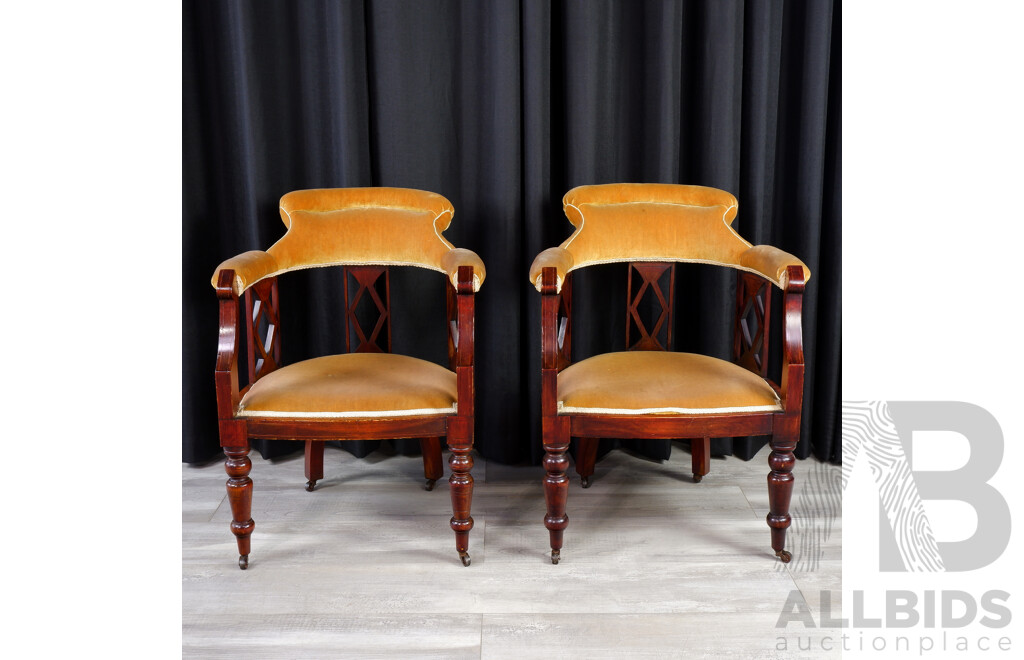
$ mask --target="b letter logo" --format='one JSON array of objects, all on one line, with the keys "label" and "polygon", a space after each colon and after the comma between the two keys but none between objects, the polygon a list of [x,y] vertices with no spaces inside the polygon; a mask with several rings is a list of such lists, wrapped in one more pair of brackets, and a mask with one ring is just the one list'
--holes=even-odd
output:
[{"label": "b letter logo", "polygon": [[[906,401],[843,402],[843,484],[844,490],[856,461],[867,460],[878,489],[880,501],[880,570],[887,572],[969,571],[989,565],[1004,552],[1010,539],[1011,519],[1008,504],[998,491],[987,483],[1001,464],[1004,446],[1002,431],[996,419],[982,407],[962,402]],[[969,444],[969,460],[961,468],[944,472],[912,470],[912,436],[915,431],[950,431],[962,435]],[[957,542],[936,541],[923,502],[927,500],[957,500],[969,504],[977,513],[977,529],[971,537]]]}]

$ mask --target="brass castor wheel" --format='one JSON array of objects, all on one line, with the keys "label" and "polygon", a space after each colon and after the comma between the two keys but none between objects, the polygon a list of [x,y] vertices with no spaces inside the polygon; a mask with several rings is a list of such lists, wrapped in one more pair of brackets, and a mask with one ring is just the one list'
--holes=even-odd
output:
[{"label": "brass castor wheel", "polygon": [[560,550],[551,550],[551,562],[556,565],[560,562]]},{"label": "brass castor wheel", "polygon": [[459,554],[463,565],[468,568],[471,564],[471,559],[468,552],[460,552]]},{"label": "brass castor wheel", "polygon": [[424,487],[425,491],[433,491],[436,481],[435,479],[426,479]]},{"label": "brass castor wheel", "polygon": [[784,563],[789,563],[792,558],[791,552],[785,550],[776,551],[776,556]]},{"label": "brass castor wheel", "polygon": [[246,570],[248,566],[248,555],[240,555],[238,562],[239,568],[242,570]]},{"label": "brass castor wheel", "polygon": [[581,478],[581,484],[582,488],[586,489],[590,487],[591,483],[590,478],[589,476],[584,476],[582,477]]},{"label": "brass castor wheel", "polygon": [[305,490],[308,492],[313,492],[314,489],[317,482],[317,480],[310,480],[306,482]]},{"label": "brass castor wheel", "polygon": [[695,483],[699,483],[703,480],[703,475],[693,474],[693,479]]}]

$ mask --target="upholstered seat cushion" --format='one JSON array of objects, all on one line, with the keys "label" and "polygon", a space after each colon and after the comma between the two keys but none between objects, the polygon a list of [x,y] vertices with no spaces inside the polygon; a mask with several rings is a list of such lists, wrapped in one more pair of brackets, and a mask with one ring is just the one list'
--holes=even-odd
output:
[{"label": "upholstered seat cushion", "polygon": [[256,381],[240,402],[238,415],[246,417],[374,418],[455,413],[457,397],[456,373],[436,364],[403,355],[379,353],[356,353],[320,357],[281,367]]},{"label": "upholstered seat cushion", "polygon": [[698,354],[655,351],[635,351],[602,354],[583,360],[564,369],[558,376],[558,409],[559,413],[608,414],[701,414],[771,411],[781,410],[780,399],[766,381],[755,374],[730,362]]}]

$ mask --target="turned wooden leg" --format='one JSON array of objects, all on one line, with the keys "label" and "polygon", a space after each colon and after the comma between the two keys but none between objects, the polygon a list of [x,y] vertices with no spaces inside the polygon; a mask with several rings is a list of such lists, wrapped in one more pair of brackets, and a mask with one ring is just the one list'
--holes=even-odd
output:
[{"label": "turned wooden leg", "polygon": [[590,479],[594,472],[598,443],[598,438],[584,438],[580,437],[578,441],[575,469],[581,480],[581,484],[583,488],[589,488],[591,484]]},{"label": "turned wooden leg", "polygon": [[325,441],[305,440],[305,475],[307,478],[306,490],[310,492],[313,491],[317,481],[323,478],[323,462]]},{"label": "turned wooden leg", "polygon": [[424,466],[425,484],[425,489],[429,491],[433,490],[436,481],[443,476],[443,469],[441,449],[441,441],[439,437],[432,437],[428,438],[421,438],[420,443]]},{"label": "turned wooden leg", "polygon": [[693,480],[697,483],[701,482],[704,475],[708,474],[710,470],[710,438],[706,437],[705,438],[691,439],[692,467]]},{"label": "turned wooden leg", "polygon": [[251,461],[248,456],[250,450],[247,445],[240,447],[224,447],[226,456],[225,469],[229,477],[226,483],[233,518],[230,527],[236,537],[239,554],[238,566],[243,570],[248,567],[248,558],[250,551],[250,537],[255,525],[251,517],[252,481],[248,476],[251,469]]},{"label": "turned wooden leg", "polygon": [[543,462],[546,472],[544,487],[547,511],[544,521],[546,527],[549,531],[551,550],[551,560],[554,565],[559,563],[564,531],[568,524],[568,517],[566,513],[566,506],[568,490],[568,479],[566,472],[569,462],[566,454],[569,444],[567,417],[564,422],[557,418],[549,424],[544,424],[544,447],[546,452]]},{"label": "turned wooden leg", "polygon": [[470,472],[474,461],[469,447],[453,447],[450,444],[451,454],[449,462],[452,472],[449,480],[453,513],[450,524],[456,535],[456,547],[464,567],[470,565],[470,558],[468,553],[469,533],[473,526],[473,520],[470,514],[474,480]]},{"label": "turned wooden leg", "polygon": [[770,511],[766,518],[771,531],[771,540],[773,549],[782,562],[787,563],[791,560],[791,553],[784,549],[786,532],[791,523],[789,508],[794,478],[791,471],[795,463],[793,452],[796,445],[796,439],[772,438],[770,442],[771,452],[769,456],[769,463],[771,470],[767,478],[769,491]]}]

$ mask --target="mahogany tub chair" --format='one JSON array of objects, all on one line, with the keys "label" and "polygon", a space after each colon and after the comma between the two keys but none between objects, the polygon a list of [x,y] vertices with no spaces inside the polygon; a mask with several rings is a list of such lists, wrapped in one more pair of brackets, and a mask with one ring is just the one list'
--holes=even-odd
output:
[{"label": "mahogany tub chair", "polygon": [[[279,210],[287,232],[269,250],[247,252],[221,263],[212,279],[219,301],[220,333],[215,377],[220,441],[226,456],[227,488],[233,519],[230,527],[237,539],[240,569],[247,568],[254,522],[251,518],[250,438],[303,440],[308,491],[323,477],[324,441],[420,438],[428,491],[442,474],[440,436],[445,436],[450,449],[452,518],[457,550],[464,565],[469,566],[468,535],[474,524],[471,516],[474,410],[474,295],[485,279],[484,264],[473,251],[455,248],[441,235],[452,221],[453,208],[447,199],[435,193],[398,188],[296,190],[281,197]],[[329,266],[343,267],[346,309],[338,315],[344,319],[346,352],[282,365],[277,277],[290,271]],[[449,367],[390,352],[390,285],[388,265],[416,266],[443,273],[446,277]],[[379,318],[372,330],[361,328],[357,305],[369,298],[378,309]],[[245,326],[249,383],[240,390],[238,369],[241,326]],[[239,316],[240,296],[244,301],[244,315]]]},{"label": "mahogany tub chair", "polygon": [[[730,227],[737,212],[737,199],[726,191],[700,186],[665,184],[608,184],[576,187],[565,195],[562,206],[575,232],[559,246],[542,251],[531,265],[529,280],[542,293],[542,427],[546,476],[544,480],[552,563],[558,564],[566,525],[568,451],[571,437],[578,440],[576,468],[585,489],[594,471],[598,438],[691,439],[693,479],[698,483],[708,471],[711,437],[769,435],[769,479],[771,546],[784,563],[792,558],[784,548],[793,478],[794,450],[799,438],[804,368],[801,333],[802,293],[810,273],[799,259],[771,246],[752,246]],[[676,262],[713,264],[738,270],[733,362],[697,354],[671,352],[671,320]],[[572,364],[572,272],[584,267],[614,262],[628,262],[626,351],[600,354]],[[767,379],[771,286],[784,291],[782,383]],[[641,299],[652,291],[662,308],[650,332],[637,309]]]}]

